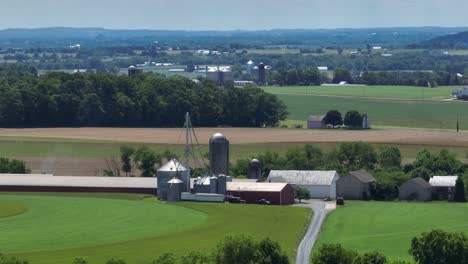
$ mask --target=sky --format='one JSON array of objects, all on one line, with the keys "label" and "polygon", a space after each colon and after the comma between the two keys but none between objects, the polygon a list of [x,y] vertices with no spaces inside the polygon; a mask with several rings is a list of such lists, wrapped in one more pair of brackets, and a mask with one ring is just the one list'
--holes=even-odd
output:
[{"label": "sky", "polygon": [[327,28],[406,27],[413,26],[468,26],[468,17],[466,13],[468,6],[468,0],[228,0],[64,0],[0,0],[0,29],[11,28],[72,27],[100,27],[112,29],[218,30],[242,30],[302,28],[308,29]]}]

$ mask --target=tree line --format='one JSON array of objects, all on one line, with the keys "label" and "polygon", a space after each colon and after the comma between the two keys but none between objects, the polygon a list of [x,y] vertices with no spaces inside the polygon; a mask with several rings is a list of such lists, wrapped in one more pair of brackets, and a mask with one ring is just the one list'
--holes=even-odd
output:
[{"label": "tree line", "polygon": [[[345,175],[349,172],[362,169],[369,171],[377,180],[376,185],[369,198],[376,200],[396,200],[398,196],[398,187],[411,178],[420,177],[428,181],[433,175],[459,175],[458,187],[455,191],[455,196],[459,197],[458,201],[465,202],[468,194],[468,164],[458,160],[454,154],[444,149],[437,153],[432,153],[425,149],[419,152],[412,163],[402,165],[402,156],[399,148],[392,146],[383,146],[377,149],[373,145],[363,142],[353,142],[349,143],[342,143],[326,152],[315,146],[307,144],[302,148],[289,149],[282,155],[276,152],[268,151],[259,153],[254,157],[262,162],[262,179],[266,179],[271,170],[335,170],[341,175]],[[246,158],[238,160],[231,168],[231,174],[235,177],[245,177],[250,159]]]},{"label": "tree line", "polygon": [[[465,233],[451,233],[436,229],[422,234],[412,239],[409,253],[417,264],[435,264],[468,263],[468,238]],[[345,249],[341,244],[322,244],[312,259],[312,264],[410,264],[410,262],[402,261],[389,261],[385,255],[376,251],[361,254],[353,250]]]},{"label": "tree line", "polygon": [[[241,235],[229,235],[219,242],[214,249],[210,251],[198,252],[194,251],[181,256],[177,256],[172,253],[164,253],[147,263],[156,264],[238,264],[242,263],[261,264],[290,264],[288,256],[281,248],[279,243],[268,238],[257,240],[249,236],[240,234]],[[6,256],[0,254],[0,264],[28,264],[28,261]],[[118,258],[112,258],[104,264],[127,264],[125,260]],[[85,258],[81,257],[77,257],[70,263],[75,264],[86,264],[91,263]]]},{"label": "tree line", "polygon": [[222,90],[209,81],[197,83],[189,79],[176,76],[170,77],[154,74],[143,74],[135,77],[119,76],[109,74],[79,73],[75,74],[59,73],[50,73],[37,77],[30,73],[30,69],[26,67],[13,71],[7,66],[0,66],[0,127],[66,127],[87,126],[128,127],[177,127],[183,125],[183,118],[186,112],[191,112],[192,122],[198,126],[214,126],[223,125],[245,127],[277,126],[279,122],[287,117],[286,106],[275,96],[253,86],[241,88],[227,87]]}]

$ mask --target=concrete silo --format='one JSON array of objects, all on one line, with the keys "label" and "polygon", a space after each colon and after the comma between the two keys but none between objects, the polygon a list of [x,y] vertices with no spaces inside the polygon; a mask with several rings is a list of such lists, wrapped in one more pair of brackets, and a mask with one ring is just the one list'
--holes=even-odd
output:
[{"label": "concrete silo", "polygon": [[247,176],[250,179],[257,179],[261,178],[262,174],[262,166],[261,162],[257,159],[252,159],[249,163],[248,167]]},{"label": "concrete silo", "polygon": [[185,168],[181,163],[174,159],[173,159],[157,170],[157,182],[158,184],[157,189],[157,193],[158,199],[162,200],[166,200],[168,195],[168,191],[169,187],[168,182],[174,178],[177,178],[182,181],[184,186],[190,181],[189,177],[190,171]]},{"label": "concrete silo", "polygon": [[167,201],[180,201],[181,199],[181,195],[184,184],[182,181],[174,177],[175,178],[173,178],[167,182],[168,189],[167,190]]},{"label": "concrete silo", "polygon": [[258,66],[258,85],[265,85],[266,83],[266,72],[265,65],[264,63],[260,63]]},{"label": "concrete silo", "polygon": [[219,174],[229,175],[229,142],[225,136],[219,133],[215,133],[210,139],[209,144],[210,168],[212,173],[216,176],[221,175]]}]

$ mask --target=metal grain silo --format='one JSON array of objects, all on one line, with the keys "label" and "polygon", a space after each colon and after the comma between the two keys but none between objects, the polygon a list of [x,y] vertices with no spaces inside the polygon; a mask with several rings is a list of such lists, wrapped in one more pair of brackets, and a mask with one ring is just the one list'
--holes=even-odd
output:
[{"label": "metal grain silo", "polygon": [[247,176],[250,179],[257,179],[261,178],[262,174],[262,166],[261,162],[257,159],[252,159],[249,163],[248,167]]},{"label": "metal grain silo", "polygon": [[177,160],[173,159],[157,170],[157,193],[158,199],[162,200],[166,200],[169,187],[168,182],[174,178],[177,178],[182,181],[185,186],[187,180],[190,178],[186,179],[188,174],[189,176],[189,171],[182,165]]},{"label": "metal grain silo", "polygon": [[210,168],[212,173],[216,176],[222,174],[229,175],[229,142],[225,136],[219,133],[215,133],[210,139],[209,144]]},{"label": "metal grain silo", "polygon": [[168,189],[167,192],[167,201],[180,201],[181,199],[181,195],[184,184],[182,181],[175,177],[173,178],[167,182]]},{"label": "metal grain silo", "polygon": [[217,193],[220,194],[226,194],[227,186],[227,178],[226,176],[221,174],[221,175],[218,176],[217,185]]}]

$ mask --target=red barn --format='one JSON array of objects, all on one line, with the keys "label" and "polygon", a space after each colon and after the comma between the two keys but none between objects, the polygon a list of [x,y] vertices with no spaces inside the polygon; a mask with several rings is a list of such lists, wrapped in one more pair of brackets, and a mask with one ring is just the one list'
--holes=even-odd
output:
[{"label": "red barn", "polygon": [[290,185],[286,183],[270,183],[264,182],[260,183],[242,182],[227,182],[227,195],[231,195],[236,197],[240,197],[240,199],[244,200],[248,203],[254,203],[258,200],[265,199],[271,202],[271,204],[278,205],[289,205],[295,203],[295,193],[294,188]]}]

